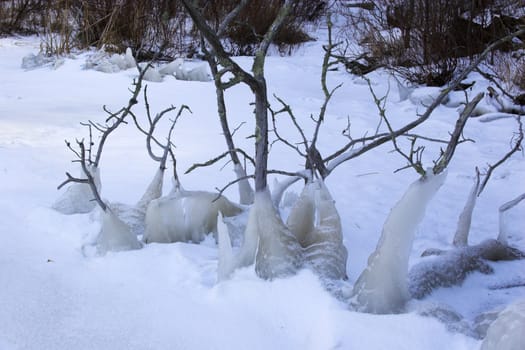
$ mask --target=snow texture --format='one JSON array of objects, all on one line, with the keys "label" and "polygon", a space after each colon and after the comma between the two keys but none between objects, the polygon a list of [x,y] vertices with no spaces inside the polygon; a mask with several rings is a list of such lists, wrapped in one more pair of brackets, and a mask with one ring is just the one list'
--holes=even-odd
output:
[{"label": "snow texture", "polygon": [[96,242],[97,252],[102,255],[108,252],[113,252],[140,249],[142,246],[138,240],[136,235],[131,232],[130,228],[109,209],[102,213],[102,223],[101,230]]},{"label": "snow texture", "polygon": [[296,204],[292,209],[287,221],[288,228],[292,231],[303,249],[305,263],[309,266],[324,280],[331,280],[346,279],[346,265],[348,253],[343,244],[340,218],[333,199],[324,183],[320,182],[314,182],[306,185],[301,194]]},{"label": "snow texture", "polygon": [[161,198],[151,201],[146,212],[146,226],[143,240],[147,243],[155,242],[160,243],[187,242],[200,243],[208,233],[217,234],[217,216],[219,212],[226,216],[232,216],[240,213],[241,209],[226,198],[215,193],[200,191],[180,191],[173,195]]},{"label": "snow texture", "polygon": [[481,350],[520,350],[525,349],[525,299],[522,299],[510,305],[500,313],[494,322],[490,326],[487,331],[487,335],[483,341],[481,346]]},{"label": "snow texture", "polygon": [[[52,205],[52,208],[63,214],[69,215],[87,213],[91,212],[97,205],[95,198],[89,184],[81,183],[71,183]],[[101,189],[100,172],[99,168],[93,167],[87,167],[94,179],[95,185],[100,194]],[[85,178],[84,172],[81,168],[80,171],[79,178]]]},{"label": "snow texture", "polygon": [[392,209],[384,224],[382,234],[376,249],[368,259],[368,264],[354,285],[352,302],[359,311],[382,314],[402,312],[406,302],[409,298],[409,294],[407,277],[408,271],[408,262],[416,232],[417,226],[423,218],[428,204],[445,181],[447,171],[434,176],[429,169],[427,176],[419,179],[411,184],[403,196]]}]

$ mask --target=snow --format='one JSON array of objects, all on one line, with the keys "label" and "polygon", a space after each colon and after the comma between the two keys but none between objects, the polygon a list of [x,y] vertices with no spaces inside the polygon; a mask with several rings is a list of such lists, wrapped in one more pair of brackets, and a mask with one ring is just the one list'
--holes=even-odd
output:
[{"label": "snow", "polygon": [[[60,67],[21,68],[22,57],[38,52],[38,38],[10,38],[0,38],[0,238],[0,349],[246,349],[446,349],[479,349],[481,340],[450,329],[438,318],[422,316],[416,307],[397,315],[374,315],[351,311],[347,303],[333,297],[312,270],[303,269],[293,276],[266,281],[258,278],[253,265],[238,269],[227,280],[217,283],[218,247],[211,237],[200,243],[147,244],[141,249],[95,255],[92,246],[102,226],[96,213],[64,215],[50,208],[61,193],[55,189],[65,178],[64,171],[75,172],[74,156],[66,148],[63,140],[88,137],[79,122],[106,120],[102,105],[116,111],[128,103],[130,86],[138,71],[132,68],[109,74],[83,69],[88,53],[65,59]],[[387,214],[416,176],[408,172],[393,173],[404,161],[386,145],[340,166],[325,180],[341,217],[344,244],[348,250],[347,272],[350,286],[354,284],[375,247]],[[421,261],[420,253],[429,248],[450,249],[458,217],[473,180],[473,168],[495,161],[506,151],[516,124],[513,119],[500,119],[487,124],[474,119],[468,123],[464,134],[477,142],[461,144],[449,168],[447,180],[434,198],[417,230],[409,262],[411,266]],[[187,104],[194,114],[178,121],[173,137],[180,175],[193,164],[211,159],[225,150],[216,110],[213,82],[180,81],[168,75],[162,82],[148,85],[151,110]],[[471,325],[480,314],[502,310],[525,295],[525,287],[495,288],[525,280],[525,261],[489,263],[495,273],[488,276],[476,272],[467,277],[462,286],[438,289],[418,303],[445,304]],[[102,197],[110,202],[137,203],[158,165],[149,158],[141,135],[130,124],[110,135],[101,162]],[[319,83],[322,42],[307,43],[291,57],[268,56],[266,69],[269,91],[286,100],[305,127],[306,134],[313,129],[308,116],[318,111],[323,99]],[[340,148],[347,140],[341,136],[349,117],[354,138],[374,131],[379,120],[366,83],[340,70],[328,73],[331,86],[344,82],[329,106],[317,146],[323,155]],[[473,244],[498,236],[498,207],[523,192],[525,175],[523,154],[516,154],[497,170],[475,207],[469,241]],[[225,93],[232,126],[245,122],[235,135],[238,146],[252,151],[254,123],[251,117],[253,98],[248,88],[239,85]],[[236,177],[230,165],[219,164],[181,176],[181,182],[191,190],[215,191]],[[458,112],[454,108],[439,106],[430,120],[415,130],[428,136],[447,138]],[[407,100],[397,102],[397,95],[387,100],[387,113],[395,127],[414,119],[424,107]],[[508,244],[524,249],[525,205],[518,205],[507,212]],[[272,145],[269,168],[295,171],[303,168],[304,160],[280,144]],[[389,74],[377,71],[369,76],[379,97],[389,91]],[[468,81],[476,80],[471,96],[487,87],[481,76],[472,73]],[[293,142],[301,142],[296,131],[283,125],[281,133]],[[224,193],[233,201],[238,201],[238,190],[233,186]],[[238,57],[236,62],[249,70],[251,57]],[[439,144],[429,144],[425,154],[439,154]],[[134,110],[144,118],[142,101]],[[159,125],[159,135],[171,125]],[[299,193],[302,184],[290,189]]]}]

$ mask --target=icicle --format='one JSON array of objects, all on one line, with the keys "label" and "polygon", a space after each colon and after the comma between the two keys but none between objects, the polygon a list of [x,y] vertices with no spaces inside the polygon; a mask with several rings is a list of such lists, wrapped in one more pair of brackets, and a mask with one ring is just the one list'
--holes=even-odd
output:
[{"label": "icicle", "polygon": [[135,234],[133,234],[128,226],[122,221],[108,208],[102,215],[102,224],[101,231],[97,239],[97,249],[100,254],[105,254],[109,251],[118,251],[138,249],[142,247]]},{"label": "icicle", "polygon": [[[419,179],[411,184],[403,196],[392,209],[384,224],[382,234],[376,249],[368,259],[368,265],[362,273],[354,286],[352,303],[361,311],[380,314],[400,312],[409,298],[407,275],[408,271],[408,261],[417,227],[423,218],[427,205],[444,182],[446,177],[446,170],[442,173],[437,175],[428,175],[424,178]],[[431,169],[426,173],[431,174]]]},{"label": "icicle", "polygon": [[470,230],[473,211],[476,204],[478,190],[479,190],[480,179],[478,175],[476,180],[472,187],[464,208],[458,220],[456,232],[453,241],[453,246],[468,246],[468,238]]}]

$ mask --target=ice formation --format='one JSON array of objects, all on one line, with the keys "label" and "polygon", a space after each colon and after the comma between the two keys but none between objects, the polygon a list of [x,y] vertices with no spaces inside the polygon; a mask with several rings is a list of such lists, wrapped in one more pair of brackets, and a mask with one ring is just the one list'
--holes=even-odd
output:
[{"label": "ice formation", "polygon": [[179,73],[181,70],[182,65],[184,64],[184,60],[181,58],[177,58],[171,62],[159,68],[159,73],[163,75],[172,75],[176,76],[178,71]]},{"label": "ice formation", "polygon": [[160,243],[187,242],[191,241],[195,243],[201,242],[206,234],[211,233],[217,234],[217,216],[219,212],[226,216],[232,216],[241,212],[241,209],[223,196],[219,196],[215,193],[199,191],[186,191],[182,190],[174,193],[169,196],[156,199],[151,201],[146,212],[146,227],[143,239],[146,243],[156,242]]},{"label": "ice formation", "polygon": [[[247,178],[243,179],[238,182],[239,190],[240,204],[247,205],[253,204],[254,198],[254,192]],[[234,171],[238,180],[239,179],[246,177],[246,172],[244,168],[239,164],[235,164]]]},{"label": "ice formation", "polygon": [[164,81],[162,76],[157,69],[150,64],[148,63],[142,63],[139,65],[143,71],[145,68],[146,70],[143,76],[143,79],[147,81],[154,82],[160,82]]},{"label": "ice formation", "polygon": [[346,279],[346,271],[347,251],[342,242],[342,229],[339,215],[335,206],[334,201],[325,185],[320,182],[306,184],[295,205],[292,209],[288,218],[287,223],[288,228],[293,232],[304,251],[304,257],[305,263],[311,267],[322,279]]},{"label": "ice formation", "polygon": [[452,243],[456,246],[466,246],[468,243],[468,238],[471,226],[472,216],[476,203],[480,180],[478,176],[476,181],[473,185],[468,197],[464,208],[459,218],[455,235]]},{"label": "ice formation", "polygon": [[145,192],[141,198],[136,205],[137,209],[145,213],[150,202],[155,199],[159,198],[162,196],[164,169],[159,168],[155,174],[154,177],[148,186]]},{"label": "ice formation", "polygon": [[286,276],[295,273],[302,264],[302,249],[294,234],[286,227],[273,204],[269,191],[263,191],[255,194],[255,199],[254,204],[251,209],[250,216],[246,230],[246,236],[253,240],[255,236],[259,236],[259,242],[255,262],[255,269],[258,276],[264,279],[271,279]]},{"label": "ice formation", "polygon": [[132,68],[136,67],[136,62],[133,56],[130,48],[127,48],[125,54],[109,54],[102,50],[88,57],[84,66],[87,69],[92,69],[106,73],[113,73]]},{"label": "ice formation", "polygon": [[[90,213],[95,207],[97,205],[92,191],[88,183],[72,183],[67,188],[52,205],[52,208],[63,214],[69,215],[73,214]],[[100,193],[101,188],[100,173],[99,168],[95,167],[87,167],[94,179],[95,185]],[[85,178],[84,172],[81,168],[79,178]]]},{"label": "ice formation", "polygon": [[409,295],[407,276],[408,272],[408,262],[418,224],[423,219],[427,205],[444,182],[446,177],[446,171],[437,175],[433,175],[430,169],[427,176],[419,179],[411,184],[403,196],[392,209],[384,224],[382,234],[375,251],[369,257],[367,266],[354,285],[352,303],[358,310],[378,314],[402,312]]},{"label": "ice formation", "polygon": [[218,264],[218,281],[224,280],[230,277],[235,268],[235,258],[233,252],[230,236],[228,232],[228,228],[223,221],[223,216],[219,212],[217,220],[218,240],[219,255]]},{"label": "ice formation", "polygon": [[127,250],[140,249],[142,246],[138,240],[136,235],[132,233],[129,227],[108,208],[105,212],[102,213],[102,224],[101,231],[96,242],[97,251],[101,254],[105,254],[110,251],[122,251]]},{"label": "ice formation", "polygon": [[56,69],[62,65],[65,61],[64,58],[55,56],[54,55],[50,56],[46,55],[43,53],[39,53],[36,55],[31,53],[23,57],[21,67],[26,70],[30,70],[46,66]]},{"label": "ice formation", "polygon": [[501,312],[493,323],[488,327],[487,334],[481,345],[481,350],[520,350],[525,349],[525,299],[522,299],[510,305]]},{"label": "ice formation", "polygon": [[231,225],[219,226],[218,240],[219,250],[219,260],[218,281],[223,280],[229,277],[233,272],[236,269],[252,265],[255,261],[259,240],[257,218],[257,213],[253,205],[249,212],[248,220],[244,232],[243,242],[237,254],[233,255],[232,243],[231,242],[232,230],[228,228]]}]

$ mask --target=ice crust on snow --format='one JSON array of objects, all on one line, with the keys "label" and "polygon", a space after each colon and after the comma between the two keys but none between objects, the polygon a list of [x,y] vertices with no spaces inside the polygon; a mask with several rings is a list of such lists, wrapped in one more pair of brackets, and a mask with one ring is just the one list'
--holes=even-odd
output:
[{"label": "ice crust on snow", "polygon": [[354,285],[352,303],[359,311],[382,314],[401,312],[410,296],[408,288],[408,262],[417,227],[423,218],[428,204],[445,181],[446,177],[446,171],[437,175],[433,175],[430,169],[427,176],[419,179],[411,184],[401,199],[394,205],[384,224],[382,233],[378,244],[374,252],[370,255],[367,266]]}]

